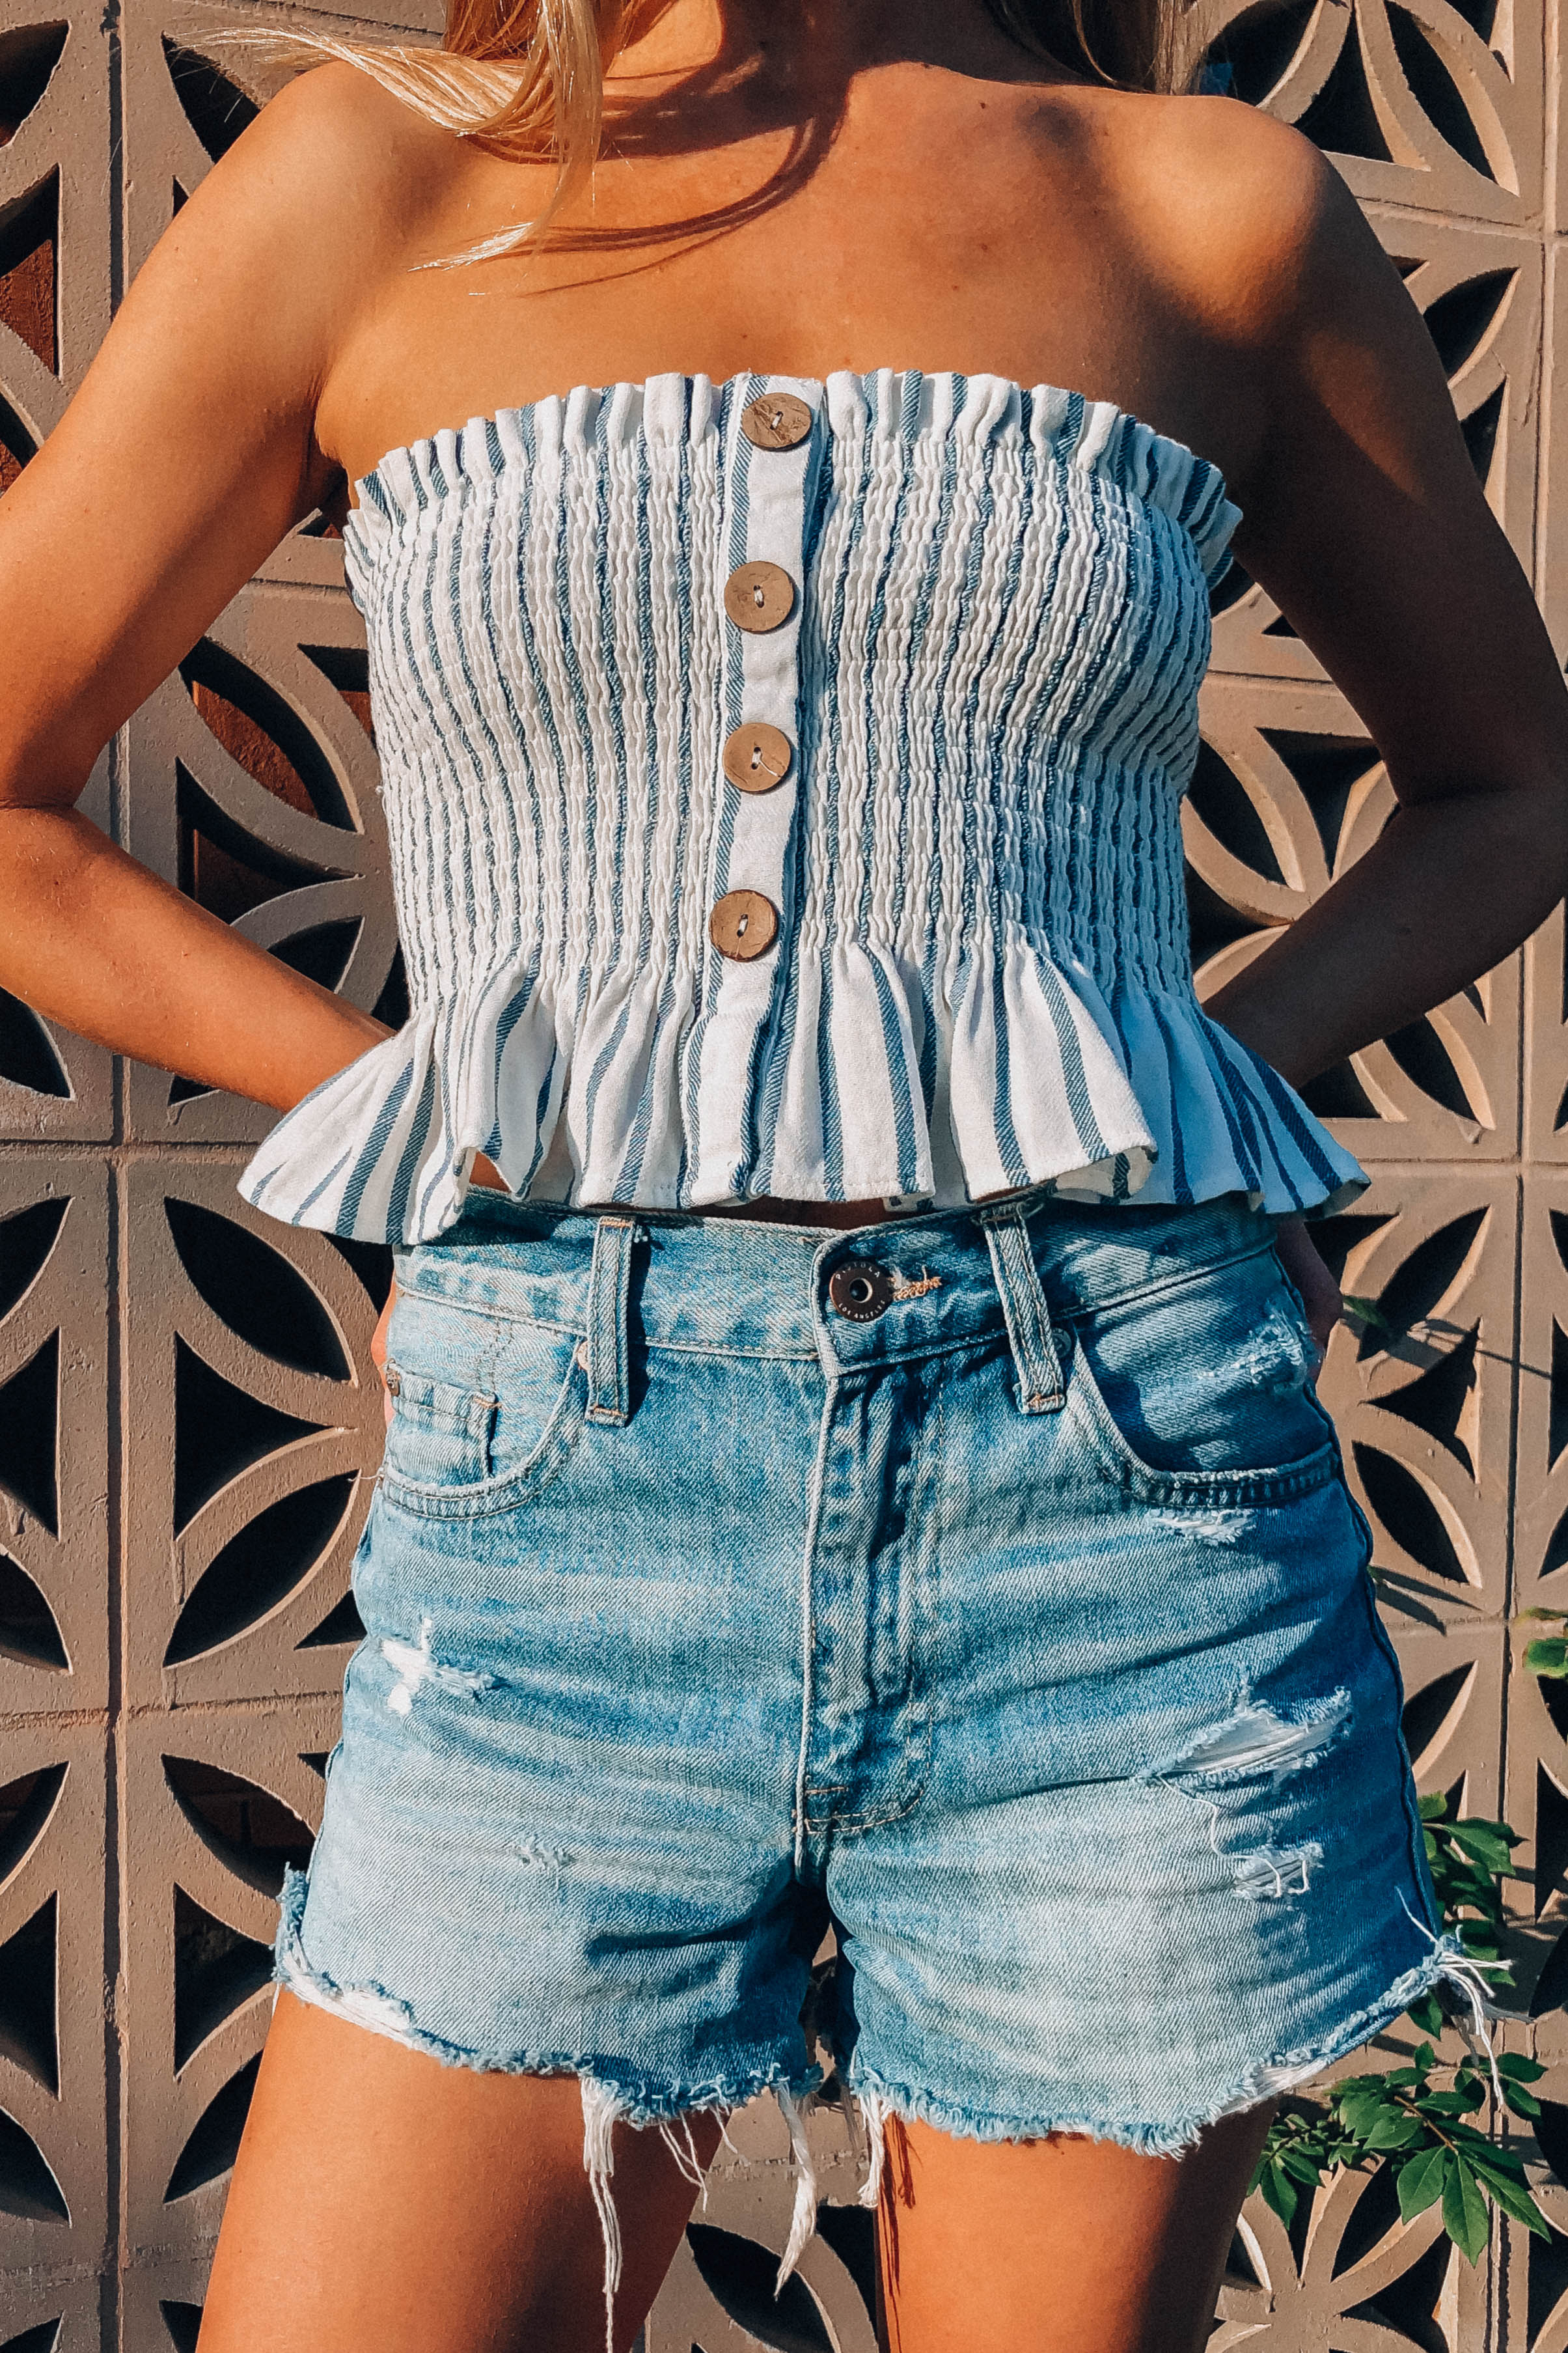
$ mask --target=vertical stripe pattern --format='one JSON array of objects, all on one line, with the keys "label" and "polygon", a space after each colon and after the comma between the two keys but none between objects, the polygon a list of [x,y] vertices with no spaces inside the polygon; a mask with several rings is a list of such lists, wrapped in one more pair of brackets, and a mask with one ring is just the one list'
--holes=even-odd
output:
[{"label": "vertical stripe pattern", "polygon": [[[1343,1202],[1365,1179],[1279,1075],[1203,1016],[1192,987],[1178,812],[1197,754],[1196,693],[1209,653],[1209,594],[1238,515],[1215,467],[1110,405],[994,376],[881,371],[867,376],[665,376],[533,402],[390,453],[362,483],[344,533],[346,576],[367,626],[372,697],[411,1012],[406,1027],[328,1080],[277,1124],[238,1180],[244,1198],[279,1219],[404,1245],[438,1234],[459,1215],[475,1152],[487,1152],[517,1195],[689,1208],[742,1198],[964,1200],[1044,1181],[1073,1198],[1184,1203],[1240,1188],[1276,1212]],[[724,737],[742,720],[778,726],[796,748],[790,777],[769,794],[740,794],[722,775]],[[731,570],[758,560],[781,566],[796,589],[788,621],[766,634],[738,630],[722,601]],[[715,901],[734,889],[759,891],[778,912],[774,945],[748,963],[720,955],[707,927]],[[747,404],[765,389],[805,401],[812,428],[791,450],[753,447],[742,427]]]}]

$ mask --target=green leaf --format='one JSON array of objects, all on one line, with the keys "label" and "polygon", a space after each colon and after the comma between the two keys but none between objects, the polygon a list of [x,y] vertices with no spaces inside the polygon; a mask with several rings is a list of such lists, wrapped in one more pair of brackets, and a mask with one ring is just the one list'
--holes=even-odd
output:
[{"label": "green leaf", "polygon": [[1543,2063],[1521,2054],[1504,2052],[1497,2058],[1498,2072],[1504,2077],[1519,2083],[1530,2083],[1539,2080],[1547,2071]]},{"label": "green leaf", "polygon": [[1562,1637],[1532,1638],[1526,1646],[1524,1662],[1527,1671],[1544,1677],[1560,1678],[1568,1673],[1568,1639]]},{"label": "green leaf", "polygon": [[1443,2195],[1443,2221],[1448,2235],[1473,2267],[1487,2245],[1489,2231],[1486,2202],[1474,2171],[1466,2158],[1448,2151],[1445,2173]]},{"label": "green leaf", "polygon": [[1447,1799],[1446,1793],[1436,1792],[1419,1797],[1418,1810],[1423,1822],[1440,1820],[1446,1816],[1447,1809]]},{"label": "green leaf", "polygon": [[1465,2122],[1446,2120],[1442,2129],[1444,2137],[1479,2162],[1495,2154],[1500,2155],[1498,2145],[1490,2141],[1472,2126]]},{"label": "green leaf", "polygon": [[1418,2028],[1430,2034],[1441,2034],[1445,2022],[1441,2007],[1435,1993],[1428,1992],[1409,2005],[1406,2014]]},{"label": "green leaf", "polygon": [[1367,2148],[1372,2151],[1384,2152],[1405,2147],[1425,2136],[1426,2128],[1420,2116],[1407,2112],[1385,2107],[1365,2137]]},{"label": "green leaf", "polygon": [[1394,1334],[1398,1328],[1389,1319],[1376,1302],[1368,1296],[1345,1293],[1342,1300],[1342,1313],[1371,1328]]},{"label": "green leaf", "polygon": [[1508,1873],[1510,1861],[1510,1846],[1498,1834],[1496,1826],[1478,1821],[1465,1820],[1444,1826],[1444,1836],[1459,1846],[1490,1874]]},{"label": "green leaf", "polygon": [[1532,2094],[1521,2089],[1504,2086],[1504,2103],[1511,2113],[1522,2118],[1531,2119],[1539,2117],[1542,2114],[1542,2103]]},{"label": "green leaf", "polygon": [[1537,2202],[1525,2185],[1500,2179],[1488,2185],[1496,2202],[1503,2211],[1526,2225],[1536,2235],[1550,2241],[1552,2234],[1550,2226]]},{"label": "green leaf", "polygon": [[1408,2223],[1435,2202],[1443,2193],[1447,2151],[1440,2146],[1432,2146],[1409,2158],[1398,2170],[1396,2185],[1402,2219]]},{"label": "green leaf", "polygon": [[1445,2117],[1460,2116],[1471,2112],[1475,2104],[1463,2094],[1454,2091],[1428,2091],[1421,2095],[1420,2105],[1424,2112],[1433,2112]]},{"label": "green leaf", "polygon": [[1278,2160],[1265,2167],[1260,2186],[1266,2202],[1287,2228],[1292,2223],[1299,2203],[1299,2191]]}]

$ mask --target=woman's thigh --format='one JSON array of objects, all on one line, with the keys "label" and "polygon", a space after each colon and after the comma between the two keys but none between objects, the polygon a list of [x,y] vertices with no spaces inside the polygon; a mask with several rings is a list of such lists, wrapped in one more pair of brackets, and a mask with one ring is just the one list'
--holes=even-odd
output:
[{"label": "woman's thigh", "polygon": [[[601,2353],[605,2342],[605,2244],[584,2158],[584,2116],[577,2081],[457,2068],[298,2000],[285,1991],[279,2000],[231,2188],[201,2330],[200,2353],[504,2353],[547,2346],[552,2353]],[[658,2132],[616,2126],[614,2185],[623,2262],[615,2304],[615,2348],[626,2353],[671,2262],[697,2193]],[[720,2135],[712,2116],[689,2119],[697,2157],[705,2165]]]},{"label": "woman's thigh", "polygon": [[1025,2143],[962,2141],[920,2123],[889,2122],[879,2213],[880,2333],[887,2353],[966,2353],[982,2337],[990,2353],[1197,2353],[1208,2335],[1237,2214],[1275,2106],[1272,2102],[1210,2126],[1181,2158],[1146,2157],[1112,2142],[1062,2136]]}]

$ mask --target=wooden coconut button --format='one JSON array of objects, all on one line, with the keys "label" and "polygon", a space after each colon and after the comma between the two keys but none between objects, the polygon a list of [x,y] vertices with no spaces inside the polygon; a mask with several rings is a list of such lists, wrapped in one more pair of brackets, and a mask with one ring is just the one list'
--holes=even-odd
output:
[{"label": "wooden coconut button", "polygon": [[758,448],[783,451],[795,448],[806,438],[812,427],[813,413],[805,402],[788,393],[764,393],[752,401],[742,414],[742,429],[748,440]]},{"label": "wooden coconut button", "polygon": [[795,606],[795,582],[781,566],[767,561],[755,561],[740,565],[731,575],[724,589],[724,606],[731,623],[748,633],[767,633],[788,619]]},{"label": "wooden coconut button", "polygon": [[746,723],[731,733],[723,745],[722,765],[725,776],[739,790],[754,794],[769,792],[787,777],[793,762],[793,745],[781,730],[765,723]]},{"label": "wooden coconut button", "polygon": [[763,894],[750,889],[737,889],[727,893],[712,907],[709,925],[710,939],[716,949],[726,957],[737,961],[751,961],[763,955],[773,944],[777,934],[778,919],[776,909]]}]

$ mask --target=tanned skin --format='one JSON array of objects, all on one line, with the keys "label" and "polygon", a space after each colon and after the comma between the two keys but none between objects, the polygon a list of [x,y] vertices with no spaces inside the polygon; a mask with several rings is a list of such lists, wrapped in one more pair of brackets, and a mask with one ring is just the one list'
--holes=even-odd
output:
[{"label": "tanned skin", "polygon": [[[1237,103],[1109,91],[1015,47],[976,0],[675,0],[614,70],[605,157],[553,241],[518,259],[453,270],[414,269],[540,211],[551,179],[434,129],[347,66],[312,69],[269,103],[185,206],[138,276],[75,403],[0,506],[0,984],[79,1035],[283,1110],[384,1034],[379,1024],[267,955],[125,856],[74,807],[97,754],[297,521],[329,511],[389,448],[586,381],[921,365],[1047,382],[1113,402],[1218,463],[1244,515],[1235,547],[1358,711],[1387,763],[1399,809],[1374,847],[1209,1008],[1298,1083],[1446,998],[1513,950],[1562,896],[1568,863],[1564,686],[1526,582],[1477,488],[1433,350],[1398,279],[1336,176],[1305,139]],[[574,2083],[453,2069],[281,1996],[231,2190],[200,2341],[206,2353],[600,2353],[601,2256]],[[1068,2137],[994,2146],[892,2127],[882,2218],[883,2337],[894,2352],[1071,2353],[1197,2353],[1266,2109],[1215,2126],[1178,2163]],[[616,2341],[626,2348],[681,2236],[692,2194],[658,2136],[617,2129],[616,2187],[627,2250]],[[1300,1228],[1281,1243],[1322,1339],[1339,1298]],[[837,1225],[879,1215],[865,1204],[782,1209]]]}]

